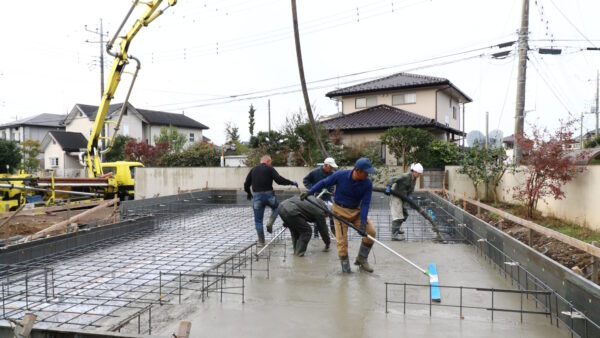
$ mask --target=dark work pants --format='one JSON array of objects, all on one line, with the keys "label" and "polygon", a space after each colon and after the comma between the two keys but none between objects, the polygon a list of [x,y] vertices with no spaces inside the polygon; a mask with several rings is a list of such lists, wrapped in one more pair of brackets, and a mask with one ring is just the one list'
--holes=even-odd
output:
[{"label": "dark work pants", "polygon": [[[308,243],[310,240],[312,232],[310,224],[306,220],[306,219],[299,215],[290,215],[285,208],[279,208],[278,212],[280,216],[284,223],[288,228],[293,237]],[[330,240],[328,232],[326,226],[324,227],[317,227],[322,239],[325,244],[329,244]]]}]

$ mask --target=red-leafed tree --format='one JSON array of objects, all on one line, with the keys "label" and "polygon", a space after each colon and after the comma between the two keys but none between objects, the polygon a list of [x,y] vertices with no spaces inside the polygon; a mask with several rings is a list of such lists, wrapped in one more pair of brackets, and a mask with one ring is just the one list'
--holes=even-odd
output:
[{"label": "red-leafed tree", "polygon": [[146,141],[138,142],[134,141],[136,140],[131,140],[127,142],[123,150],[126,158],[131,161],[135,161],[143,163],[146,166],[158,166],[161,160],[169,151],[169,143],[165,142],[159,143],[155,146],[149,145]]},{"label": "red-leafed tree", "polygon": [[561,199],[566,196],[562,189],[563,185],[570,181],[585,170],[585,166],[577,166],[576,162],[586,155],[582,152],[578,152],[568,149],[573,137],[573,131],[576,120],[570,119],[566,121],[561,121],[561,125],[555,132],[550,132],[547,128],[541,129],[533,123],[530,137],[515,138],[523,152],[522,165],[518,170],[525,174],[525,182],[515,187],[513,197],[526,205],[528,217],[533,217],[533,213],[537,206],[539,199],[551,196],[555,199]]}]

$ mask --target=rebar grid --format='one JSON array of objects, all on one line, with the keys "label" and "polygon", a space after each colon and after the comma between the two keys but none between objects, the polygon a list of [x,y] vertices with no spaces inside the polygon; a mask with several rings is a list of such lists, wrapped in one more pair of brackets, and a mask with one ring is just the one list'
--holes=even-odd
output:
[{"label": "rebar grid", "polygon": [[[3,313],[5,317],[19,318],[26,312],[35,312],[38,316],[38,324],[50,326],[85,328],[103,326],[102,321],[108,318],[120,318],[132,310],[139,311],[151,304],[158,304],[169,301],[160,292],[160,273],[201,274],[212,269],[219,275],[225,275],[229,273],[221,263],[230,262],[233,256],[238,260],[236,270],[241,271],[248,270],[247,264],[253,271],[262,270],[257,262],[251,263],[252,252],[256,252],[251,214],[246,208],[205,206],[196,205],[188,210],[173,207],[158,211],[156,216],[157,224],[154,229],[135,232],[117,239],[101,241],[85,248],[78,248],[40,259],[2,268],[3,272]],[[53,297],[44,297],[49,289],[40,279],[28,276],[32,270],[42,267],[51,268],[52,274],[51,282]],[[211,292],[212,288],[206,288],[206,293]],[[232,279],[230,275],[222,278]]]},{"label": "rebar grid", "polygon": [[[161,199],[149,200],[133,208],[122,208],[122,219],[134,219],[140,216],[154,216],[155,226],[129,233],[118,238],[97,241],[85,247],[79,247],[41,258],[13,265],[0,266],[3,287],[2,300],[4,317],[19,318],[27,312],[35,312],[38,316],[36,325],[83,329],[104,327],[121,318],[130,319],[121,321],[119,329],[132,325],[150,310],[152,305],[173,304],[189,293],[200,292],[203,300],[210,292],[242,294],[244,289],[242,272],[266,271],[268,277],[270,260],[280,254],[285,261],[287,230],[259,257],[253,257],[256,251],[252,205],[232,192],[213,196],[190,195],[167,200]],[[376,227],[378,239],[387,240],[391,238],[391,220],[388,197],[376,197],[371,207],[370,218]],[[430,240],[435,237],[430,224],[419,214],[410,210],[409,220],[405,223],[406,239],[410,241]],[[242,278],[242,286],[224,286],[226,281]],[[361,236],[351,232],[350,240],[358,240]],[[275,231],[282,225],[276,220]],[[446,225],[441,218],[438,227]],[[419,203],[432,204],[427,199]],[[282,245],[283,250],[271,250]],[[261,262],[253,262],[253,258],[260,258]],[[272,236],[266,233],[268,242]],[[143,332],[138,324],[138,332]]]}]

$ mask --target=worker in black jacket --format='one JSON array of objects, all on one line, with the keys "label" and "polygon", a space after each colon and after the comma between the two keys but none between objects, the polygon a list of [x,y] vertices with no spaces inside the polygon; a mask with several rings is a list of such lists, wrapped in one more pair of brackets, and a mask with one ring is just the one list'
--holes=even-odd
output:
[{"label": "worker in black jacket", "polygon": [[[322,200],[313,196],[306,197],[310,202],[306,200],[302,201],[299,196],[294,196],[282,202],[278,210],[278,213],[284,223],[284,227],[287,227],[290,231],[295,255],[299,257],[304,256],[311,237],[311,228],[309,222],[314,223],[316,228],[320,233],[325,245],[324,252],[329,251],[330,239],[327,229],[326,218],[326,213],[322,210],[327,207]],[[311,203],[315,203],[321,207],[319,208]]]},{"label": "worker in black jacket", "polygon": [[292,185],[298,187],[297,183],[282,177],[278,173],[272,166],[272,161],[270,155],[264,155],[261,159],[260,164],[254,167],[247,176],[244,185],[244,189],[247,193],[247,200],[253,200],[253,206],[255,225],[258,237],[258,244],[264,247],[265,239],[263,228],[264,209],[268,205],[272,210],[270,218],[266,226],[269,233],[272,233],[272,227],[277,217],[278,202],[273,190],[273,181],[280,185]]}]

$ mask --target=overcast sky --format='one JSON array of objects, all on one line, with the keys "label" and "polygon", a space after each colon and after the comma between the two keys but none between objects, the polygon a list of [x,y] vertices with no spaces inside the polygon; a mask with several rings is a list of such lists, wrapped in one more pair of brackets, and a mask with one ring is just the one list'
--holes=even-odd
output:
[{"label": "overcast sky", "polygon": [[[303,56],[310,97],[321,116],[337,112],[335,102],[323,96],[330,90],[402,71],[447,78],[474,100],[466,106],[466,130],[484,130],[485,112],[490,112],[490,129],[501,128],[507,137],[513,130],[517,72],[516,45],[503,49],[485,47],[517,39],[522,0],[298,0],[298,8]],[[130,53],[142,60],[142,68],[130,100],[136,107],[183,113],[210,127],[204,134],[219,144],[224,143],[224,124],[230,120],[238,125],[243,139],[248,139],[248,105],[256,106],[256,130],[267,130],[267,99],[271,98],[272,126],[276,130],[288,115],[303,106],[292,32],[290,0],[179,0],[178,4],[139,33],[130,47]],[[0,123],[43,113],[66,113],[77,103],[98,105],[100,100],[99,44],[85,42],[99,38],[85,29],[96,30],[102,17],[105,30],[112,34],[117,28],[132,2],[124,0],[86,1],[82,0],[44,1],[3,1],[0,17],[3,47],[0,53]],[[559,118],[589,110],[595,95],[596,70],[600,68],[600,51],[581,51],[588,47],[600,47],[600,0],[530,0],[530,47],[527,84],[526,121],[554,128]],[[125,75],[113,102],[121,102],[131,77]],[[563,48],[562,55],[540,55],[535,48]],[[590,114],[584,120],[584,129],[594,129],[595,117]],[[507,58],[495,59],[490,55],[503,50],[513,51]],[[106,78],[110,69],[111,57],[106,56]]]}]

